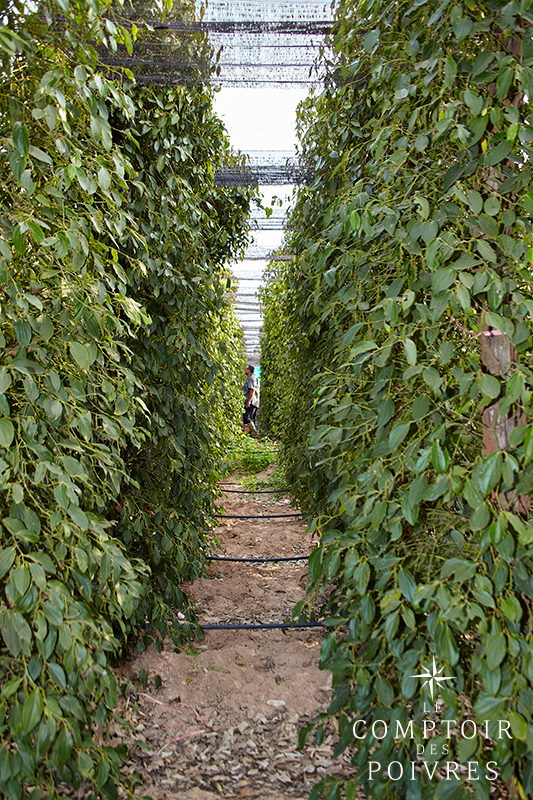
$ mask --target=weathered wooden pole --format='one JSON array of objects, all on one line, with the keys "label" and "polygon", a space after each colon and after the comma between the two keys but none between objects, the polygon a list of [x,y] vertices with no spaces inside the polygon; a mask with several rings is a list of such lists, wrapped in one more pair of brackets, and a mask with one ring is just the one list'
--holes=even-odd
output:
[{"label": "weathered wooden pole", "polygon": [[[483,448],[482,452],[484,456],[496,451],[505,451],[510,449],[510,435],[513,429],[519,425],[526,423],[526,413],[516,404],[514,410],[503,416],[499,415],[499,398],[495,398],[482,412],[483,432]],[[500,379],[505,383],[512,373],[513,367],[517,360],[516,352],[507,334],[497,330],[490,330],[488,326],[484,324],[481,339],[483,371]],[[514,489],[497,493],[497,499],[501,508],[517,514],[526,514],[530,505],[530,499],[528,495],[521,495],[517,497]]]}]

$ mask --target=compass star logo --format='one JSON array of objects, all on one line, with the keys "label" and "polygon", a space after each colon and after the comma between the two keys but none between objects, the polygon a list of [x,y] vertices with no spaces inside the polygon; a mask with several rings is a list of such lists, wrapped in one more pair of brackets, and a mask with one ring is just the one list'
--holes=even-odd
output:
[{"label": "compass star logo", "polygon": [[428,667],[421,667],[425,671],[419,675],[409,676],[415,678],[420,678],[424,680],[424,682],[422,686],[429,685],[432,701],[434,697],[434,691],[435,685],[439,688],[441,682],[446,681],[453,680],[453,677],[449,677],[441,676],[444,666],[438,671],[435,657],[433,657],[432,673]]}]

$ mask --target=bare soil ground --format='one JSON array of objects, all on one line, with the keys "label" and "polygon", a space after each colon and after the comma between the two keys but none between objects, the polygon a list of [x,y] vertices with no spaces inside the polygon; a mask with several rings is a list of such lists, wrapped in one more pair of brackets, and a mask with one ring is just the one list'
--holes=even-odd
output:
[{"label": "bare soil ground", "polygon": [[[213,800],[217,798],[306,798],[313,785],[325,774],[352,774],[347,763],[332,757],[336,737],[332,730],[319,747],[313,738],[302,751],[298,751],[298,732],[303,724],[328,707],[331,690],[330,676],[317,668],[323,632],[319,630],[274,630],[206,631],[203,643],[195,643],[191,649],[175,654],[173,645],[166,641],[160,654],[153,646],[124,666],[122,672],[134,681],[142,667],[150,676],[146,692],[139,687],[138,710],[127,709],[137,742],[131,749],[130,769],[142,777],[136,796],[150,796],[155,800]],[[213,562],[203,578],[187,589],[197,603],[201,623],[285,622],[293,606],[303,595],[307,571],[306,561],[271,564]],[[212,551],[218,555],[241,557],[308,555],[314,546],[301,519],[225,520],[214,533],[218,540]],[[287,514],[297,512],[282,495],[229,494],[222,500],[226,514]],[[240,488],[237,479],[223,489]]]}]

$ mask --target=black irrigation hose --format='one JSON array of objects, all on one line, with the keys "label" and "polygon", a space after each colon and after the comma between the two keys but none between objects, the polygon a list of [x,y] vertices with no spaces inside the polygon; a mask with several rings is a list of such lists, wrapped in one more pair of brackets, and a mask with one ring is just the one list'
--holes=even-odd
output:
[{"label": "black irrigation hose", "polygon": [[313,622],[309,623],[263,623],[241,624],[210,624],[204,625],[200,624],[201,630],[240,630],[263,629],[277,629],[308,628],[323,627],[324,623],[322,622]]},{"label": "black irrigation hose", "polygon": [[215,518],[243,519],[255,519],[257,520],[271,518],[277,519],[281,519],[295,517],[301,517],[303,513],[298,513],[290,514],[278,515],[280,514],[272,515],[263,515],[259,516],[255,515],[241,515],[219,514],[214,514]]},{"label": "black irrigation hose", "polygon": [[236,558],[220,556],[206,556],[207,560],[214,561],[244,562],[258,563],[269,562],[267,563],[276,562],[282,562],[298,560],[307,560],[309,556],[279,557],[267,558],[269,557],[259,558]]},{"label": "black irrigation hose", "polygon": [[264,490],[242,490],[222,489],[226,493],[244,493],[249,494],[272,493],[286,493],[290,491],[289,489]]}]

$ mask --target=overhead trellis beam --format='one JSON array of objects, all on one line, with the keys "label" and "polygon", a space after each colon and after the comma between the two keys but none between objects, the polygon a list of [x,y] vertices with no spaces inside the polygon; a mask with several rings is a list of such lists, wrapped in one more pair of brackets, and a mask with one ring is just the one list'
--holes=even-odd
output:
[{"label": "overhead trellis beam", "polygon": [[[321,85],[321,81],[317,79],[313,80],[302,80],[272,79],[260,78],[256,79],[250,78],[241,78],[233,79],[212,77],[208,78],[178,78],[172,75],[164,76],[149,76],[135,75],[136,84],[145,85],[169,85],[200,86],[208,83],[213,87],[231,86],[235,85],[240,87],[265,86],[271,85],[290,86],[294,88],[303,88]],[[129,68],[134,71],[135,66],[133,61]]]},{"label": "overhead trellis beam", "polygon": [[163,22],[159,20],[142,20],[135,21],[138,30],[184,32],[213,33],[287,34],[324,37],[332,32],[332,22],[327,20],[279,20],[275,21],[265,20],[248,20],[191,21],[171,20]]},{"label": "overhead trellis beam", "polygon": [[229,167],[216,172],[214,178],[214,186],[223,186],[286,185],[291,184],[306,185],[312,183],[316,172],[300,167],[267,166],[257,166]]}]

